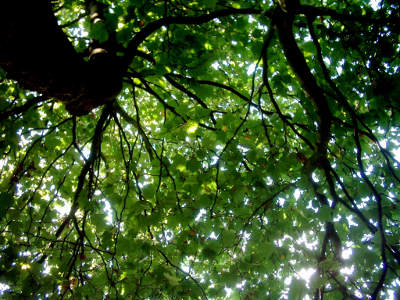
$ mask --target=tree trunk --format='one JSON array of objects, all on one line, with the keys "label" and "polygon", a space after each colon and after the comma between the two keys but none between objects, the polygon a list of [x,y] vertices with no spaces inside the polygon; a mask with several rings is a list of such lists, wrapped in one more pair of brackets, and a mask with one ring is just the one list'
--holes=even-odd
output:
[{"label": "tree trunk", "polygon": [[65,34],[58,25],[48,0],[8,0],[0,5],[0,65],[7,73],[8,78],[16,80],[23,89],[39,92],[46,97],[55,98],[65,103],[67,110],[74,115],[81,115],[86,114],[94,108],[114,99],[121,89],[122,75],[121,69],[116,62],[117,57],[102,51],[97,51],[88,63],[75,50]]}]

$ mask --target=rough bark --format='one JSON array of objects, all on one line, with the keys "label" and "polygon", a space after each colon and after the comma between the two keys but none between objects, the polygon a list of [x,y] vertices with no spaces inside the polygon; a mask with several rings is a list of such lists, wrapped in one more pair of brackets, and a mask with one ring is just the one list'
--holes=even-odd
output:
[{"label": "rough bark", "polygon": [[16,80],[23,89],[39,92],[45,97],[54,98],[65,103],[67,110],[74,115],[84,115],[94,108],[113,100],[120,90],[122,85],[122,73],[115,57],[105,51],[94,52],[89,61],[85,61],[75,50],[65,34],[58,25],[49,1],[43,0],[10,0],[0,4],[0,65],[7,73],[8,78]]}]

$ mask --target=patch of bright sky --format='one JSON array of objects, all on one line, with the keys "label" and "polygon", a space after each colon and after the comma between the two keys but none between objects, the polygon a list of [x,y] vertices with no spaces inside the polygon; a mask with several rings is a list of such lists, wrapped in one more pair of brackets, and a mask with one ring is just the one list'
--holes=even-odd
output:
[{"label": "patch of bright sky", "polygon": [[4,294],[2,293],[10,289],[10,286],[6,284],[2,283],[0,283],[0,295]]},{"label": "patch of bright sky", "polygon": [[312,268],[302,268],[298,273],[299,277],[305,280],[308,286],[310,280],[312,275],[316,272],[316,270]]},{"label": "patch of bright sky", "polygon": [[298,200],[302,193],[303,192],[299,189],[296,189],[294,192],[294,196],[296,200]]},{"label": "patch of bright sky", "polygon": [[241,282],[236,284],[236,288],[243,290],[241,289],[243,289],[245,284],[246,284],[246,280],[244,280]]},{"label": "patch of bright sky", "polygon": [[352,248],[350,247],[345,249],[342,252],[342,258],[345,260],[350,258],[352,254]]},{"label": "patch of bright sky", "polygon": [[233,290],[231,288],[227,287],[224,288],[224,289],[226,293],[226,296],[229,297],[230,297],[233,292]]},{"label": "patch of bright sky", "polygon": [[369,2],[371,6],[374,10],[378,10],[380,5],[380,2],[382,1],[378,0],[372,0]]},{"label": "patch of bright sky", "polygon": [[352,267],[345,267],[340,270],[340,274],[341,273],[345,275],[351,275],[354,271],[354,265],[350,266]]},{"label": "patch of bright sky", "polygon": [[166,242],[167,241],[171,241],[173,239],[174,235],[172,231],[168,229],[164,231],[165,235]]},{"label": "patch of bright sky", "polygon": [[[299,244],[304,244],[306,248],[310,249],[311,250],[315,250],[319,242],[318,241],[318,240],[311,241],[307,238],[306,233],[303,232],[303,233],[300,238],[296,241],[298,245]],[[308,233],[312,236],[315,235],[313,231],[311,231]]]},{"label": "patch of bright sky", "polygon": [[58,212],[60,216],[67,216],[69,214],[71,207],[70,203],[66,202],[68,201],[63,201],[64,206],[56,205],[55,205],[54,209]]},{"label": "patch of bright sky", "polygon": [[246,246],[249,240],[250,240],[251,234],[244,231],[241,231],[240,233],[242,236],[242,243],[243,241],[242,251],[245,252],[246,248]]},{"label": "patch of bright sky", "polygon": [[319,180],[315,172],[312,173],[312,178],[314,182],[318,183],[319,181]]},{"label": "patch of bright sky", "polygon": [[217,240],[218,238],[218,236],[213,232],[212,232],[209,237],[211,239]]},{"label": "patch of bright sky", "polygon": [[358,223],[354,222],[353,219],[353,215],[350,215],[346,217],[348,223],[351,228],[351,226],[358,227]]},{"label": "patch of bright sky", "polygon": [[104,211],[106,214],[106,218],[107,224],[111,225],[113,221],[113,216],[111,206],[109,202],[110,201],[108,201],[104,199],[102,201],[104,204]]},{"label": "patch of bright sky", "polygon": [[195,218],[196,223],[197,222],[204,216],[205,216],[207,211],[206,210],[202,208],[202,209],[199,210],[199,212]]},{"label": "patch of bright sky", "polygon": [[253,74],[256,68],[257,64],[258,63],[253,63],[251,64],[250,64],[247,70],[247,75],[249,75]]},{"label": "patch of bright sky", "polygon": [[318,212],[318,208],[313,207],[312,202],[312,200],[309,200],[308,204],[306,208],[309,209],[313,210],[316,214]]}]

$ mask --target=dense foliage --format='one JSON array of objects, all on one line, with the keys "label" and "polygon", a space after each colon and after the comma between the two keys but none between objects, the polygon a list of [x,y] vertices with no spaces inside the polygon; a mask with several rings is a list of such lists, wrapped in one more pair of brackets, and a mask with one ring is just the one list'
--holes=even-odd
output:
[{"label": "dense foliage", "polygon": [[98,22],[93,22],[84,0],[66,0],[53,2],[53,9],[60,25],[81,57],[85,58],[92,43],[105,44],[112,40],[118,47],[116,55],[129,64],[123,74],[123,89],[116,99],[82,116],[71,116],[57,99],[22,89],[23,83],[7,79],[7,72],[2,70],[0,88],[0,279],[1,297],[21,299],[200,299],[378,299],[389,299],[400,285],[400,188],[399,156],[395,154],[400,144],[400,6],[397,1],[384,0],[373,6],[366,0],[335,1],[331,0],[278,1],[212,0],[191,1],[175,0],[100,0],[104,14]]}]

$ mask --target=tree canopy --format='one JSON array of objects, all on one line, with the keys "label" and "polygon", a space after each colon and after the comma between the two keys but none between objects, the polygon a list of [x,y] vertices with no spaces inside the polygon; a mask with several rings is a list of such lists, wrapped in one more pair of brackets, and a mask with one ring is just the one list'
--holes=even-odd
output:
[{"label": "tree canopy", "polygon": [[53,1],[5,0],[0,8],[0,297],[17,299],[391,299],[400,285],[400,179],[398,150],[400,143],[400,4],[393,0],[370,1],[366,0],[279,0],[209,0],[195,1],[173,0],[61,0]]}]

